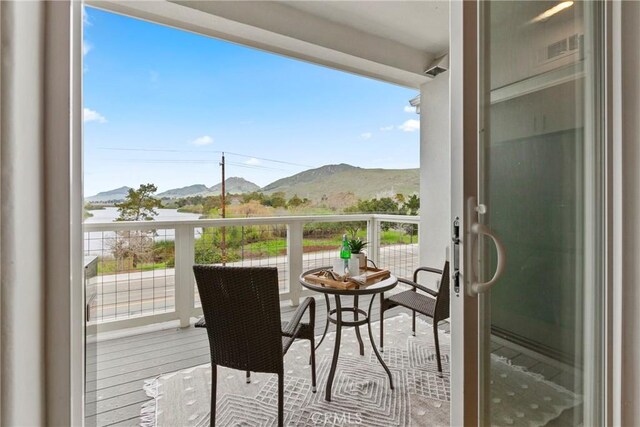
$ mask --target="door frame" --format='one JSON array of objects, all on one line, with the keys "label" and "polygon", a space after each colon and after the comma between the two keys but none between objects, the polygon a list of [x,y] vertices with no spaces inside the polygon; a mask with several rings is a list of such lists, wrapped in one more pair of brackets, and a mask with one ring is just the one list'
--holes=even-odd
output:
[{"label": "door frame", "polygon": [[[624,375],[624,370],[640,371],[640,336],[624,331],[623,324],[636,324],[639,317],[636,307],[625,302],[625,297],[632,296],[636,298],[640,292],[632,287],[640,281],[640,273],[636,267],[636,260],[626,256],[632,248],[640,246],[640,231],[622,230],[625,218],[637,217],[640,212],[640,196],[637,192],[637,180],[632,171],[640,170],[640,159],[622,143],[625,137],[637,146],[640,134],[635,123],[622,121],[623,108],[627,114],[640,114],[640,105],[623,97],[622,84],[634,86],[633,76],[640,73],[638,62],[625,62],[632,72],[622,73],[622,58],[635,52],[632,48],[622,42],[623,34],[637,34],[640,27],[640,17],[622,13],[623,2],[606,2],[607,18],[607,85],[608,122],[607,129],[607,168],[606,245],[607,249],[605,339],[605,418],[607,425],[640,422],[638,409],[623,403],[640,397],[637,393],[639,379]],[[477,83],[464,68],[465,61],[460,48],[463,40],[470,44],[476,37],[477,27],[473,11],[468,11],[467,2],[451,1],[450,22],[451,141],[466,137],[462,124],[466,118],[478,120],[464,103],[464,94],[477,93]],[[58,147],[62,155],[75,156],[70,170],[56,177],[56,183],[74,189],[73,202],[67,224],[81,212],[82,166],[76,155],[82,151],[81,140],[82,112],[78,102],[78,74],[68,76],[76,89],[71,119],[76,133],[67,145]],[[477,425],[477,381],[466,381],[461,372],[451,372],[451,425]],[[467,373],[478,372],[477,355],[457,354],[456,348],[464,348],[464,331],[461,336],[458,330],[477,316],[477,306],[465,311],[466,297],[452,295],[451,302],[452,324],[452,365],[461,358]],[[72,409],[72,425],[82,425],[84,386],[77,376],[78,365],[74,362],[70,374],[70,394]],[[74,361],[83,355],[83,340],[78,328],[77,313],[70,318],[65,316],[58,327],[70,320],[70,348],[59,346],[52,347],[60,356],[71,355]],[[71,310],[82,303],[81,280],[72,278]],[[78,44],[78,30],[74,25],[73,48],[73,69],[77,71],[81,58],[81,50]],[[464,188],[470,184],[463,181],[459,167],[456,174],[452,169],[452,187]],[[62,382],[51,383],[49,388],[63,395],[67,389]],[[55,289],[69,293],[68,280],[65,286],[56,283]],[[452,200],[452,212],[462,212],[463,207]],[[107,9],[104,2],[94,1],[89,4]],[[451,156],[462,156],[452,145]],[[81,236],[81,228],[76,223],[73,230]],[[460,406],[464,411],[453,411]],[[460,261],[465,262],[463,252]],[[78,267],[74,266],[73,271],[78,272]],[[472,341],[477,338],[467,337]]]},{"label": "door frame", "polygon": [[[451,129],[450,133],[451,171],[451,219],[458,217],[464,220],[465,202],[470,197],[477,197],[477,182],[478,72],[477,41],[478,29],[478,6],[476,0],[469,1],[451,1],[450,6],[450,117]],[[471,271],[471,262],[464,249],[470,237],[469,221],[462,221],[460,231],[461,246],[459,252],[461,272],[459,279],[460,285],[458,291],[452,286],[451,305],[451,378],[451,426],[464,426],[478,425],[479,419],[479,359],[478,338],[479,310],[477,298],[469,296],[465,290],[468,279],[466,272]],[[455,283],[456,277],[451,277],[451,283]],[[452,195],[462,195],[461,199]],[[456,256],[452,251],[452,260]]]},{"label": "door frame", "polygon": [[[458,216],[466,220],[461,222],[460,275],[460,292],[456,293],[452,287],[451,306],[451,425],[482,425],[486,409],[480,406],[480,395],[488,393],[488,384],[481,384],[480,371],[489,360],[481,358],[478,336],[482,333],[483,310],[488,306],[487,299],[481,295],[477,298],[468,297],[465,290],[473,264],[464,243],[471,242],[469,230],[470,223],[465,216],[465,200],[478,196],[478,132],[482,112],[478,107],[480,101],[479,60],[482,44],[478,23],[481,14],[478,0],[470,0],[462,2],[450,2],[450,54],[451,163],[451,221]],[[603,228],[598,236],[588,236],[599,240],[603,254],[601,277],[603,285],[586,303],[602,300],[596,311],[601,311],[601,321],[585,325],[585,341],[600,337],[601,346],[586,342],[584,351],[595,351],[601,356],[601,364],[585,364],[586,375],[593,380],[584,383],[586,400],[600,400],[601,406],[594,408],[587,408],[584,413],[587,424],[602,419],[607,425],[619,423],[623,410],[620,389],[623,380],[620,361],[624,354],[621,344],[622,318],[619,311],[622,305],[619,255],[614,257],[615,250],[620,251],[623,238],[615,210],[621,210],[620,171],[622,165],[619,110],[616,114],[614,109],[620,105],[621,92],[619,84],[622,65],[619,46],[621,34],[620,2],[603,2],[603,45],[605,62],[602,66],[604,109],[602,126],[596,130],[602,138],[603,146],[601,152],[603,163],[601,195],[604,205],[600,211],[587,213],[587,220],[596,221],[601,214]],[[626,312],[630,318],[634,313]]]}]

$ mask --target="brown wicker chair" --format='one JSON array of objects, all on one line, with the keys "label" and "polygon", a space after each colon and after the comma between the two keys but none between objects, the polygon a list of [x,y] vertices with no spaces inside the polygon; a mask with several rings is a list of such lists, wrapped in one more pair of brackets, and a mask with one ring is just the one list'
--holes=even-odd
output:
[{"label": "brown wicker chair", "polygon": [[[450,314],[449,301],[450,297],[449,292],[449,262],[446,261],[443,270],[426,267],[421,267],[415,270],[412,281],[400,278],[399,277],[398,281],[412,286],[412,289],[391,296],[385,299],[383,295],[381,296],[380,327],[380,350],[383,351],[384,328],[384,312],[389,309],[399,306],[405,307],[413,311],[412,326],[413,335],[415,336],[416,326],[416,313],[420,313],[433,319],[433,329],[436,351],[438,371],[442,374],[442,365],[441,360],[437,326],[439,322],[448,318]],[[417,283],[418,275],[421,271],[433,273],[442,275],[439,288],[437,292]],[[418,293],[417,290],[425,292],[427,294]]]},{"label": "brown wicker chair", "polygon": [[[206,327],[210,345],[212,369],[211,424],[215,426],[216,404],[216,387],[217,365],[247,371],[247,382],[250,382],[250,372],[274,373],[278,375],[278,425],[283,426],[283,388],[284,384],[283,357],[295,339],[306,339],[310,341],[311,361],[312,391],[316,392],[316,381],[314,343],[315,302],[314,298],[307,298],[295,311],[292,319],[287,323],[281,323],[277,268],[263,267],[228,267],[204,265],[197,265],[193,267],[204,314],[204,321],[200,321],[198,326]],[[307,309],[309,313],[309,323],[301,323],[302,318]]]}]

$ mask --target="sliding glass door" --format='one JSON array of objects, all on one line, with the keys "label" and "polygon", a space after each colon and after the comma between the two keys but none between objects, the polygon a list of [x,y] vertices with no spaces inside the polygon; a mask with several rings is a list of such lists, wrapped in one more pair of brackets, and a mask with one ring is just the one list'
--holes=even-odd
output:
[{"label": "sliding glass door", "polygon": [[[465,300],[465,309],[477,310],[477,316],[464,322],[467,337],[472,336],[468,329],[477,327],[477,339],[466,338],[465,348],[472,347],[478,361],[477,374],[467,367],[464,375],[477,377],[477,381],[466,379],[467,390],[476,386],[477,402],[476,417],[480,425],[600,425],[602,336],[600,328],[603,308],[603,176],[604,172],[602,86],[603,5],[598,2],[528,2],[488,1],[461,6],[460,15],[468,7],[466,18],[475,20],[475,40],[463,40],[462,57],[475,68],[475,83],[467,76],[464,102],[477,113],[473,116],[469,109],[462,123],[461,139],[453,139],[453,171],[463,172],[465,185],[454,189],[454,217],[462,218],[464,234],[461,245],[460,280],[464,281],[458,300]],[[458,162],[474,158],[474,168],[461,168]]]}]

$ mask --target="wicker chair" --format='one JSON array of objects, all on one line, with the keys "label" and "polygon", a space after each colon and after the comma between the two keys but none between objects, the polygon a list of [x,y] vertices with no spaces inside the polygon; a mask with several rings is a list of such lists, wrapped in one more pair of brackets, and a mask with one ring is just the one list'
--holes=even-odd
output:
[{"label": "wicker chair", "polygon": [[[426,267],[421,267],[415,270],[412,281],[400,278],[399,277],[398,281],[412,286],[412,289],[391,296],[386,299],[381,295],[380,350],[383,351],[384,328],[384,312],[392,308],[399,306],[405,307],[413,311],[412,326],[413,335],[415,336],[416,326],[416,313],[420,313],[433,319],[433,330],[436,349],[438,371],[442,374],[442,365],[441,360],[437,326],[439,322],[448,318],[450,314],[449,303],[449,262],[446,261],[443,270]],[[418,275],[420,271],[433,273],[442,275],[439,288],[437,292],[417,283]],[[417,290],[425,292],[426,294],[418,293]]]},{"label": "wicker chair", "polygon": [[[274,373],[278,375],[278,425],[283,426],[283,388],[284,384],[283,357],[295,339],[306,339],[310,341],[311,361],[312,391],[316,392],[316,380],[314,342],[315,300],[308,297],[295,311],[292,319],[287,323],[281,322],[277,269],[264,267],[229,267],[202,265],[197,265],[193,267],[204,314],[204,318],[197,326],[206,327],[210,345],[212,369],[211,426],[215,426],[217,365],[247,371],[247,382],[250,382],[250,372]],[[302,318],[307,309],[309,313],[309,323],[301,323]]]}]

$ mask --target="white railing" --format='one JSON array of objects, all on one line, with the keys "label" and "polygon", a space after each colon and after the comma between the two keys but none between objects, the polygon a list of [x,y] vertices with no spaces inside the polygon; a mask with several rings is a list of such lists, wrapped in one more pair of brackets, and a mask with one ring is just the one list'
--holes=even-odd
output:
[{"label": "white railing", "polygon": [[[298,283],[298,277],[304,270],[330,264],[336,253],[337,245],[328,249],[318,246],[328,237],[322,234],[326,228],[333,228],[326,234],[334,236],[346,231],[349,226],[366,226],[366,234],[359,232],[368,242],[368,256],[378,265],[389,269],[399,277],[408,277],[418,265],[418,236],[419,216],[363,214],[359,215],[303,216],[164,221],[85,223],[85,255],[94,255],[99,257],[99,275],[93,279],[97,292],[97,305],[92,324],[102,331],[133,327],[178,320],[183,327],[189,326],[192,318],[202,314],[191,266],[196,262],[219,263],[225,255],[227,265],[265,265],[279,267],[281,300],[288,300],[295,306],[307,294]],[[223,229],[229,249],[223,254],[219,240]],[[231,248],[232,239],[236,246]]]}]

